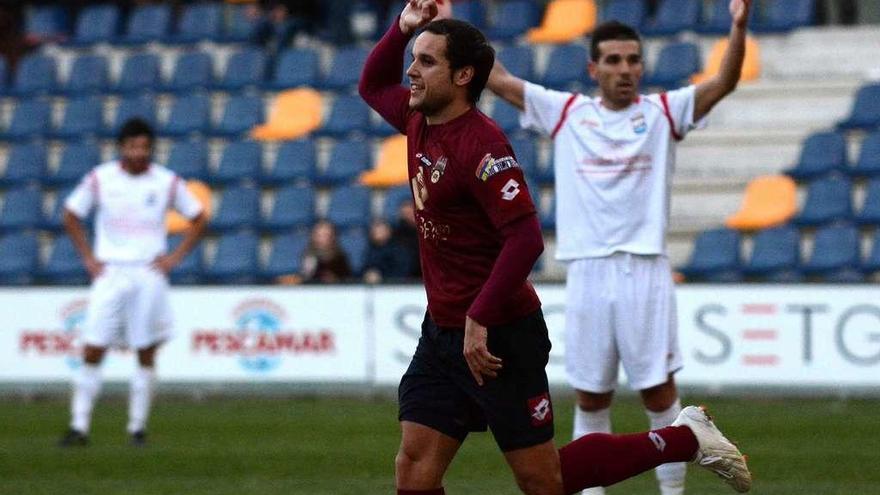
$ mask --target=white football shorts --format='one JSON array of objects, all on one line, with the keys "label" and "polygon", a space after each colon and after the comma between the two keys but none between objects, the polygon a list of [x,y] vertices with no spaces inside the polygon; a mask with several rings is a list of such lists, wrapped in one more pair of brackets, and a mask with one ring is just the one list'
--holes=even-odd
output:
[{"label": "white football shorts", "polygon": [[676,306],[673,281],[668,260],[665,256],[651,255],[639,255],[618,252],[606,257],[575,260],[568,265],[566,288],[566,347],[565,351],[566,371],[569,382],[575,389],[595,393],[604,393],[614,390],[618,382],[618,370],[621,362],[632,389],[643,390],[666,382],[669,374],[678,371],[682,366],[681,354],[678,346]]},{"label": "white football shorts", "polygon": [[86,344],[101,347],[126,347],[134,349],[143,349],[171,338],[171,325],[172,321],[169,297],[169,283],[165,275],[146,264],[106,264],[102,274],[92,282],[82,340]]}]

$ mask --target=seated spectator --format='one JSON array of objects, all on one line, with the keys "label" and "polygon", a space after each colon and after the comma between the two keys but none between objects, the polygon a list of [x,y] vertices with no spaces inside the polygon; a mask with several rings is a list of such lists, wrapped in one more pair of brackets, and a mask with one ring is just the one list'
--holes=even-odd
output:
[{"label": "seated spectator", "polygon": [[376,220],[371,225],[369,236],[369,243],[366,258],[364,277],[365,282],[371,284],[386,282],[404,281],[413,278],[413,267],[418,264],[417,254],[410,251],[406,241],[392,236],[392,228],[386,221]]},{"label": "seated spectator", "polygon": [[410,266],[404,277],[409,280],[417,280],[421,279],[421,268],[419,256],[418,241],[419,234],[416,222],[414,210],[414,206],[412,201],[406,201],[400,205],[398,212],[398,218],[396,223],[393,227],[392,238],[392,243],[400,247],[400,250],[405,253],[408,260],[410,260]]},{"label": "seated spectator", "polygon": [[349,278],[352,274],[350,265],[347,256],[338,243],[335,226],[327,221],[319,221],[312,229],[310,241],[303,254],[301,279],[302,283],[337,283]]}]

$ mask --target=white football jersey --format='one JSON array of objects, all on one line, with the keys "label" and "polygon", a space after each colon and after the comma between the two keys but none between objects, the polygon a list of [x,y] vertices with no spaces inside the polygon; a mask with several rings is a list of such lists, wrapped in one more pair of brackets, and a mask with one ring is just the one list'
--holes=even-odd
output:
[{"label": "white football jersey", "polygon": [[98,165],[87,175],[67,198],[65,208],[81,219],[86,218],[94,207],[96,211],[95,222],[95,256],[101,262],[149,262],[166,252],[166,212],[173,208],[188,218],[195,218],[202,210],[202,206],[187,189],[184,181],[171,171],[160,165],[152,164],[143,174],[133,175],[125,171],[117,160]]},{"label": "white football jersey", "polygon": [[549,90],[539,85],[525,83],[525,109],[520,118],[521,125],[553,137],[556,208],[557,259],[564,260],[607,256],[615,252],[627,252],[635,254],[665,254],[665,231],[668,223],[670,187],[675,158],[675,142],[696,126],[693,120],[695,87],[691,86],[666,93],[641,96],[625,110],[613,111],[601,105],[600,98]]}]

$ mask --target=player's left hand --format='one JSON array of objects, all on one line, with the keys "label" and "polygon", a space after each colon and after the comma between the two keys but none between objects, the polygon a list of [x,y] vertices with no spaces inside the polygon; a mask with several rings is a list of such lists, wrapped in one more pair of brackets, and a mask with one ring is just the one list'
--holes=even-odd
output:
[{"label": "player's left hand", "polygon": [[466,320],[463,351],[465,359],[471,372],[479,386],[484,385],[484,380],[483,375],[492,378],[497,377],[497,373],[502,367],[502,360],[488,352],[487,341],[488,333],[487,328],[469,317],[466,317]]},{"label": "player's left hand", "polygon": [[750,7],[752,0],[731,0],[729,7],[730,12],[733,23],[733,25],[739,28],[745,28],[747,24],[748,20]]},{"label": "player's left hand", "polygon": [[155,269],[161,272],[166,275],[170,273],[173,268],[179,264],[180,260],[178,257],[173,254],[166,254],[157,257],[152,263],[151,266]]}]

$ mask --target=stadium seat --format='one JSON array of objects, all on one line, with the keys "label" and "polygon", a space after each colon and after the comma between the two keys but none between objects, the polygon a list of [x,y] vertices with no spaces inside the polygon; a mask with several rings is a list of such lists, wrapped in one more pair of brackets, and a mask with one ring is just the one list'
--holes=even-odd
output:
[{"label": "stadium seat", "polygon": [[875,130],[880,128],[880,83],[875,83],[861,87],[858,91],[854,100],[849,116],[845,119],[837,124],[838,129],[849,130],[857,129],[864,130]]},{"label": "stadium seat", "polygon": [[213,232],[226,232],[234,230],[255,228],[259,225],[260,215],[260,190],[250,186],[235,186],[225,189],[220,196],[220,203],[215,213],[210,220],[208,227]]},{"label": "stadium seat", "polygon": [[[703,22],[698,23],[695,29],[698,33],[714,35],[728,35],[732,24],[732,19],[729,10],[729,0],[711,0],[707,13],[706,18]],[[753,11],[749,18],[754,18],[754,11],[758,9],[752,9]]]},{"label": "stadium seat", "polygon": [[803,180],[808,180],[822,176],[834,171],[846,172],[848,168],[846,139],[842,134],[835,132],[819,132],[809,136],[803,143],[798,163],[792,168],[785,170],[786,174],[796,179]]},{"label": "stadium seat", "polygon": [[19,143],[12,146],[7,154],[6,166],[0,178],[0,187],[18,187],[30,185],[38,185],[47,174],[47,150],[46,145],[36,142]]},{"label": "stadium seat", "polygon": [[218,2],[199,2],[185,5],[177,23],[175,32],[165,37],[164,42],[169,43],[189,44],[207,40],[215,40],[220,38],[223,21],[223,5]]},{"label": "stadium seat", "polygon": [[301,270],[302,255],[309,241],[309,235],[308,231],[297,231],[275,236],[271,241],[269,258],[265,268],[260,273],[262,281],[267,282],[274,282],[281,276],[299,274]]},{"label": "stadium seat", "polygon": [[20,232],[0,237],[0,285],[29,285],[35,283],[35,275],[38,271],[39,265],[39,244],[34,232]]},{"label": "stadium seat", "polygon": [[94,96],[81,96],[68,99],[64,111],[60,126],[47,134],[48,137],[65,140],[81,140],[99,135],[104,128],[103,119],[103,109],[101,97]]},{"label": "stadium seat", "polygon": [[66,235],[58,235],[53,240],[50,254],[46,265],[42,271],[42,277],[47,283],[59,285],[85,285],[90,282],[90,278],[70,238]]},{"label": "stadium seat", "polygon": [[325,119],[323,124],[317,132],[319,135],[340,138],[352,133],[357,133],[366,134],[369,129],[370,109],[364,101],[359,95],[339,95],[332,105],[329,117]]},{"label": "stadium seat", "polygon": [[345,229],[353,227],[366,228],[370,221],[371,201],[369,188],[359,185],[347,185],[334,188],[330,194],[329,204],[325,219],[332,223],[339,229]]},{"label": "stadium seat", "polygon": [[761,281],[772,282],[787,282],[791,283],[800,281],[802,277],[799,271],[800,259],[800,235],[798,230],[789,224],[758,231],[753,238],[753,246],[751,256],[743,268],[743,272],[747,275]]},{"label": "stadium seat", "polygon": [[363,271],[369,242],[364,229],[356,228],[351,229],[343,229],[339,236],[339,242],[340,246],[346,255],[353,275],[356,277],[360,276]]},{"label": "stadium seat", "polygon": [[120,101],[113,119],[110,126],[103,130],[102,136],[116,138],[122,126],[127,120],[137,117],[145,120],[155,127],[156,119],[155,99],[152,96],[144,94],[145,95],[130,95],[123,97]]},{"label": "stadium seat", "polygon": [[40,229],[56,233],[64,231],[63,220],[64,202],[73,189],[73,185],[57,190],[53,193],[44,194],[44,198],[50,195],[54,197],[51,210],[45,215],[41,224]]},{"label": "stadium seat", "polygon": [[502,99],[497,98],[494,103],[492,108],[491,117],[495,122],[505,133],[509,134],[514,133],[520,130],[519,118],[520,114],[519,110]]},{"label": "stadium seat", "polygon": [[535,3],[530,0],[508,0],[497,5],[497,9],[494,16],[491,27],[487,29],[486,33],[489,39],[498,40],[510,41],[522,35],[528,30],[537,25],[539,20],[538,13]]},{"label": "stadium seat", "polygon": [[3,195],[3,205],[0,211],[0,232],[5,233],[38,228],[43,218],[42,202],[43,196],[39,188],[33,187],[10,189]]},{"label": "stadium seat", "polygon": [[809,184],[806,201],[800,213],[793,219],[794,223],[800,226],[817,226],[837,221],[845,221],[851,219],[853,215],[852,201],[851,197],[852,186],[850,180],[844,177],[834,175],[816,180]]},{"label": "stadium seat", "polygon": [[83,7],[77,19],[73,37],[66,43],[73,46],[85,46],[105,42],[109,42],[116,38],[119,29],[120,17],[119,7],[112,3],[88,5]]},{"label": "stadium seat", "polygon": [[31,5],[25,9],[24,30],[25,40],[32,45],[36,45],[46,43],[53,43],[61,41],[67,38],[69,27],[69,19],[66,9],[61,5]]},{"label": "stadium seat", "polygon": [[385,139],[381,145],[375,167],[360,175],[359,182],[363,185],[376,188],[396,186],[409,183],[407,149],[406,137],[402,135],[397,135]]},{"label": "stadium seat", "polygon": [[644,22],[647,15],[647,9],[644,0],[609,0],[605,5],[605,7],[601,14],[601,18],[603,22],[614,20],[628,25],[638,30]]},{"label": "stadium seat", "polygon": [[262,185],[273,186],[278,186],[300,182],[309,184],[313,179],[316,172],[316,146],[314,141],[310,139],[303,139],[283,142],[277,150],[275,161],[271,169],[263,173],[259,180]]},{"label": "stadium seat", "polygon": [[789,221],[797,213],[797,185],[790,177],[782,175],[768,175],[758,177],[750,181],[747,187],[740,207],[738,211],[726,219],[725,224],[728,228],[739,230],[753,230],[764,229],[781,225]]},{"label": "stadium seat", "polygon": [[170,114],[165,124],[158,129],[158,134],[163,137],[179,137],[194,134],[204,134],[210,126],[210,101],[207,96],[200,94],[192,94],[176,98],[171,108]]},{"label": "stadium seat", "polygon": [[13,112],[9,128],[1,135],[4,140],[16,141],[27,140],[43,137],[50,130],[51,122],[51,106],[49,101],[41,98],[33,98],[19,100]]},{"label": "stadium seat", "polygon": [[[174,269],[170,272],[170,279],[173,284],[190,285],[198,284],[203,281],[204,259],[204,242],[198,242],[194,247]],[[173,252],[183,242],[184,235],[174,235],[168,237],[168,253]]]},{"label": "stadium seat", "polygon": [[287,49],[280,54],[271,79],[264,84],[265,89],[281,90],[305,86],[316,87],[320,82],[320,61],[316,51],[309,49]]},{"label": "stadium seat", "polygon": [[0,96],[4,95],[8,92],[9,73],[9,69],[5,57],[0,57]]},{"label": "stadium seat", "polygon": [[556,225],[556,195],[552,195],[550,203],[548,204],[547,208],[540,208],[541,203],[539,195],[537,193],[537,189],[532,189],[530,186],[529,188],[533,195],[533,200],[538,207],[538,211],[539,219],[542,230],[549,231],[555,231]]},{"label": "stadium seat", "polygon": [[848,169],[849,174],[855,177],[871,178],[880,176],[880,129],[866,136],[861,145],[859,154],[854,167]]},{"label": "stadium seat", "polygon": [[880,178],[873,178],[868,183],[866,189],[866,193],[863,205],[855,218],[856,222],[861,225],[865,225],[880,226]]},{"label": "stadium seat", "polygon": [[370,131],[373,136],[384,138],[400,134],[398,130],[393,127],[378,114],[378,113],[371,109],[370,112]]},{"label": "stadium seat", "polygon": [[308,134],[315,130],[320,126],[322,118],[322,98],[320,93],[310,88],[300,88],[282,92],[277,95],[270,109],[268,121],[254,128],[251,132],[251,137],[260,140],[290,140],[299,138]]},{"label": "stadium seat", "polygon": [[202,141],[177,141],[172,144],[166,163],[167,167],[181,177],[188,180],[196,180],[203,181],[207,179],[208,171],[208,152],[206,143]]},{"label": "stadium seat", "polygon": [[150,42],[160,41],[165,39],[170,30],[171,22],[171,6],[167,4],[143,4],[135,6],[128,18],[125,33],[116,40],[116,44],[131,45],[138,45]]},{"label": "stadium seat", "polygon": [[162,86],[163,91],[178,93],[183,93],[210,87],[213,81],[213,62],[211,57],[208,53],[198,52],[189,52],[183,54],[177,58],[170,81]]},{"label": "stadium seat", "polygon": [[860,244],[859,234],[856,228],[850,225],[834,225],[821,228],[816,231],[812,252],[808,260],[801,267],[802,272],[807,275],[820,277],[821,280],[831,282],[858,282],[862,280],[861,269]]},{"label": "stadium seat", "polygon": [[109,80],[108,63],[107,58],[101,55],[93,55],[87,54],[78,56],[73,63],[66,84],[60,89],[60,93],[68,95],[93,94],[103,92],[107,90],[109,85]]},{"label": "stadium seat", "polygon": [[468,22],[481,30],[486,26],[486,9],[481,0],[461,0],[452,2],[452,11],[454,18]]},{"label": "stadium seat", "polygon": [[689,260],[686,265],[677,269],[691,281],[726,282],[733,282],[741,280],[740,234],[734,230],[723,228],[701,231],[696,240]]},{"label": "stadium seat", "polygon": [[206,278],[209,282],[223,284],[251,284],[257,281],[257,277],[259,273],[258,246],[259,240],[255,234],[248,231],[224,234],[218,239],[216,254],[212,264],[206,267],[204,273]]},{"label": "stadium seat", "polygon": [[215,136],[231,138],[247,133],[252,128],[262,122],[263,118],[263,101],[259,96],[243,95],[237,95],[230,98],[226,103],[220,122],[209,132]]},{"label": "stadium seat", "polygon": [[228,5],[229,13],[229,23],[225,32],[221,37],[219,41],[226,42],[236,43],[247,42],[256,42],[260,27],[260,19],[256,17],[252,17],[248,15],[247,10],[249,6],[245,4],[239,4],[237,5]]},{"label": "stadium seat", "polygon": [[413,201],[412,190],[409,184],[388,188],[385,192],[382,205],[382,218],[392,226],[397,225],[399,218],[399,212],[400,208],[403,203]]},{"label": "stadium seat", "polygon": [[[745,82],[757,80],[760,76],[761,70],[761,61],[760,48],[757,39],[747,35],[746,42],[746,50],[739,82]],[[698,84],[715,75],[720,71],[721,64],[729,42],[727,38],[722,38],[713,44],[706,66],[700,73],[694,75],[691,79],[691,83]]]},{"label": "stadium seat", "polygon": [[871,242],[871,247],[867,257],[863,260],[861,267],[864,274],[869,276],[880,272],[880,228],[874,231]]},{"label": "stadium seat", "polygon": [[648,36],[663,36],[674,35],[684,31],[694,30],[701,20],[702,10],[702,0],[661,0],[653,18],[644,25],[642,32]]},{"label": "stadium seat", "polygon": [[213,184],[227,184],[254,181],[262,175],[262,148],[259,143],[252,141],[233,141],[227,144],[223,151],[218,168],[209,177],[209,181]]},{"label": "stadium seat", "polygon": [[594,83],[589,77],[587,68],[589,59],[589,54],[587,48],[581,44],[565,44],[553,48],[550,52],[544,75],[537,82],[548,88],[563,91],[572,91],[577,92]]},{"label": "stadium seat", "polygon": [[326,168],[317,173],[315,179],[316,183],[323,186],[334,186],[352,182],[363,172],[369,169],[372,164],[370,146],[368,142],[359,140],[338,141],[332,149]]},{"label": "stadium seat", "polygon": [[351,46],[346,48],[342,48],[336,51],[329,71],[325,77],[320,83],[320,87],[324,89],[330,89],[339,91],[353,88],[357,86],[368,52],[365,48]]},{"label": "stadium seat", "polygon": [[516,159],[526,177],[536,178],[538,176],[540,165],[538,161],[538,154],[536,144],[534,139],[530,137],[514,137],[509,140],[510,144],[514,151]]},{"label": "stadium seat", "polygon": [[[212,216],[213,210],[212,190],[204,183],[197,180],[191,179],[186,182],[186,188],[196,199],[202,207],[202,212],[209,221]],[[167,211],[166,218],[166,229],[169,234],[179,234],[184,232],[191,225],[191,221],[175,210]]]},{"label": "stadium seat", "polygon": [[258,48],[246,48],[231,55],[228,61],[223,75],[219,81],[213,85],[214,89],[234,92],[249,87],[258,87],[264,82],[267,63],[267,59],[263,50]]},{"label": "stadium seat", "polygon": [[66,145],[61,154],[58,167],[54,173],[45,178],[44,183],[54,187],[68,187],[76,185],[91,169],[101,163],[100,149],[97,144],[87,142],[78,141]]},{"label": "stadium seat", "polygon": [[315,220],[315,190],[309,186],[289,185],[276,191],[271,209],[260,225],[261,230],[265,232],[279,233],[289,231],[296,228],[310,228]]},{"label": "stadium seat", "polygon": [[815,24],[815,0],[772,0],[764,10],[764,16],[756,22],[750,23],[751,30],[758,33],[778,33],[787,32],[797,28],[809,26]]},{"label": "stadium seat", "polygon": [[21,59],[15,72],[12,84],[8,92],[15,96],[28,96],[51,93],[55,91],[57,86],[57,71],[55,59],[49,55],[31,54]]},{"label": "stadium seat", "polygon": [[120,76],[116,84],[113,88],[113,92],[126,94],[153,90],[161,88],[160,73],[160,63],[157,55],[150,53],[136,53],[125,59]]},{"label": "stadium seat", "polygon": [[645,79],[645,86],[658,86],[668,89],[674,89],[687,84],[693,75],[701,71],[701,57],[699,48],[696,44],[688,42],[673,42],[665,45],[661,50],[659,56],[652,69]]},{"label": "stadium seat", "polygon": [[532,48],[528,46],[509,46],[500,50],[497,55],[498,62],[501,62],[510,73],[524,80],[535,80],[534,69],[534,54]]},{"label": "stadium seat", "polygon": [[548,161],[535,169],[537,176],[532,178],[537,182],[538,185],[554,186],[555,182],[555,177],[554,162],[551,149],[551,155]]}]

